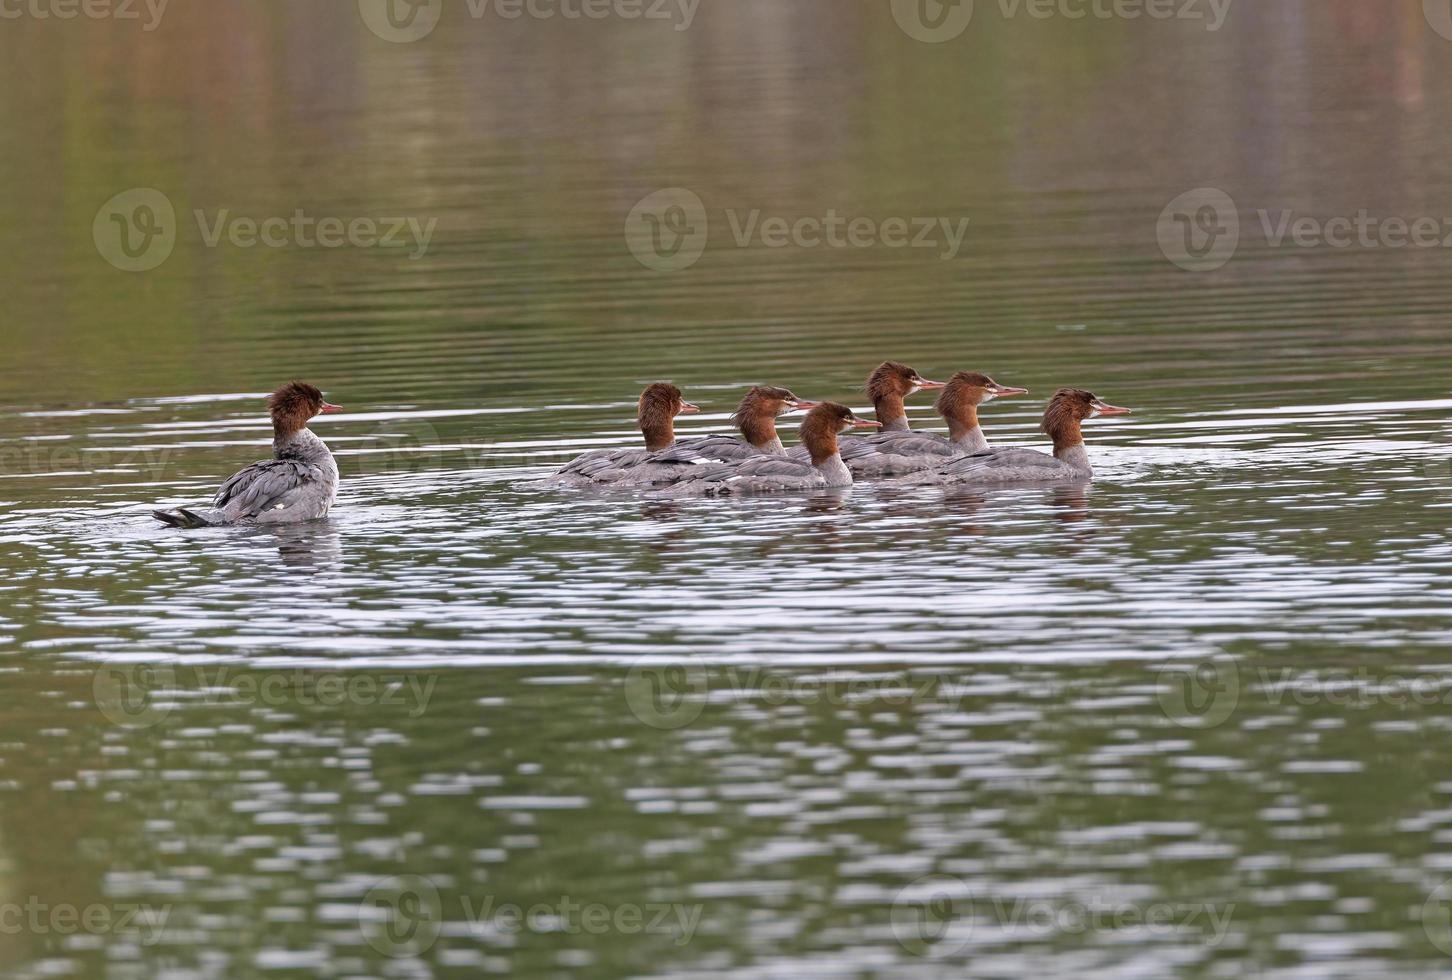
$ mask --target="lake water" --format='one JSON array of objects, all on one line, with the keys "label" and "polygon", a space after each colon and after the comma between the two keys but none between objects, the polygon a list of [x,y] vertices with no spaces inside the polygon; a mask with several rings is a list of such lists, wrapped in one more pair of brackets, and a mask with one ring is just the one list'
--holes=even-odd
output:
[{"label": "lake water", "polygon": [[[6,259],[0,436],[0,966],[7,976],[1166,977],[1424,977],[1452,970],[1452,561],[1447,218],[1452,181],[1452,47],[1417,1],[1240,2],[1199,19],[1068,18],[982,1],[959,37],[912,24],[913,4],[843,0],[714,0],[592,20],[562,2],[519,17],[451,0],[388,21],[380,3],[288,4],[279,0],[168,7],[161,18],[59,17],[42,2],[0,21],[0,237]],[[635,445],[634,400],[643,383],[670,378],[704,409],[681,434],[721,431],[744,386],[766,382],[863,407],[861,380],[886,357],[936,376],[977,369],[1033,394],[984,409],[990,439],[1035,446],[1042,402],[1060,385],[1087,387],[1136,414],[1086,427],[1099,478],[1089,489],[911,490],[865,484],[843,493],[725,500],[544,492],[524,486],[589,447]],[[345,483],[330,520],[288,530],[169,531],[148,519],[150,506],[204,501],[222,478],[267,452],[264,394],[297,376],[349,409],[314,426],[338,453]],[[915,425],[938,424],[923,394],[910,403]]]}]

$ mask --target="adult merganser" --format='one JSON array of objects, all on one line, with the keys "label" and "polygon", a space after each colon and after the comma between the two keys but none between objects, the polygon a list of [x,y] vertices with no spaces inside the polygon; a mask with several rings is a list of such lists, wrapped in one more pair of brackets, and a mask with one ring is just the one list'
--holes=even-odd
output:
[{"label": "adult merganser", "polygon": [[851,486],[852,475],[839,454],[838,435],[850,428],[881,428],[881,423],[860,419],[848,407],[824,401],[810,411],[800,427],[800,437],[809,454],[810,462],[782,456],[758,455],[732,465],[706,467],[686,473],[669,492],[680,494],[724,494],[804,490]]},{"label": "adult merganser", "polygon": [[1002,386],[983,373],[959,372],[949,381],[934,405],[949,425],[949,435],[945,437],[937,433],[908,431],[885,432],[852,440],[850,446],[844,446],[843,457],[857,478],[896,476],[935,468],[951,459],[988,450],[989,446],[978,420],[978,407],[996,398],[1027,394],[1027,389]]},{"label": "adult merganser", "polygon": [[675,440],[673,417],[700,411],[696,406],[684,402],[680,391],[673,385],[659,384],[648,387],[639,399],[638,420],[646,441],[646,450],[599,450],[585,454],[559,471],[549,482],[558,485],[591,485],[636,486],[670,483],[680,479],[688,468],[739,461],[755,455],[785,453],[774,424],[778,415],[811,408],[815,403],[803,401],[787,389],[759,385],[747,393],[732,418],[746,439],[720,435],[682,441]]},{"label": "adult merganser", "polygon": [[1053,456],[1034,450],[1013,448],[992,449],[985,453],[955,459],[934,469],[908,476],[899,482],[904,485],[989,484],[1064,482],[1084,482],[1093,478],[1093,472],[1084,443],[1081,426],[1083,420],[1099,416],[1131,415],[1131,410],[1110,405],[1088,391],[1066,388],[1057,392],[1044,413],[1040,429],[1054,441]]},{"label": "adult merganser", "polygon": [[325,443],[306,427],[316,415],[342,412],[341,407],[327,403],[319,389],[310,384],[292,382],[279,388],[267,400],[274,430],[273,459],[253,464],[227,480],[215,495],[210,513],[183,508],[168,511],[153,511],[154,518],[170,526],[188,528],[242,524],[289,524],[326,518],[337,496],[339,473],[335,459]]}]

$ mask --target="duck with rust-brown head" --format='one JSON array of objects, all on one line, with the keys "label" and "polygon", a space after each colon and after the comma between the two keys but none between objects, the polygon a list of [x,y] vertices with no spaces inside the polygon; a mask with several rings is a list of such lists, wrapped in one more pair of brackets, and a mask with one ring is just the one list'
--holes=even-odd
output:
[{"label": "duck with rust-brown head", "polygon": [[[877,479],[900,476],[932,469],[950,460],[989,449],[978,419],[978,407],[993,400],[1026,394],[1028,390],[1001,385],[981,372],[959,372],[945,385],[922,382],[942,389],[935,406],[950,426],[948,435],[907,429],[904,416],[902,428],[841,440],[841,455],[856,479]],[[913,369],[888,362],[873,375],[879,387],[895,376],[900,389],[919,375]],[[883,402],[878,400],[879,418],[884,414]],[[888,408],[888,416],[898,409]]]},{"label": "duck with rust-brown head", "polygon": [[1053,456],[1031,449],[993,449],[985,453],[954,460],[934,469],[906,477],[901,482],[913,485],[1049,483],[1088,482],[1094,474],[1083,439],[1082,423],[1090,418],[1129,415],[1132,410],[1108,404],[1093,393],[1081,389],[1065,388],[1057,392],[1046,408],[1040,429],[1053,440]]},{"label": "duck with rust-brown head", "polygon": [[585,453],[563,467],[547,481],[548,485],[567,486],[610,485],[623,484],[644,473],[641,469],[653,455],[675,445],[674,419],[679,415],[699,413],[700,408],[686,401],[680,389],[672,384],[661,382],[648,385],[637,400],[637,425],[644,438],[644,448],[598,449]]},{"label": "duck with rust-brown head", "polygon": [[910,430],[906,412],[905,399],[915,393],[926,390],[939,390],[945,387],[944,383],[927,380],[913,368],[900,362],[888,361],[878,366],[869,377],[864,388],[866,395],[873,405],[878,420],[885,432]]},{"label": "duck with rust-brown head", "polygon": [[674,495],[755,493],[809,490],[851,486],[853,479],[839,452],[839,434],[853,428],[879,428],[881,424],[859,418],[849,407],[830,402],[816,404],[800,426],[800,438],[809,456],[805,460],[781,456],[759,455],[734,464],[702,468],[685,475],[667,491]]},{"label": "duck with rust-brown head", "polygon": [[754,386],[743,398],[730,419],[742,436],[714,435],[676,442],[674,446],[656,457],[656,462],[665,463],[738,462],[757,455],[783,456],[787,454],[776,428],[777,419],[782,415],[810,411],[817,403],[801,399],[788,389],[774,386]]},{"label": "duck with rust-brown head", "polygon": [[679,389],[667,383],[649,386],[639,401],[638,422],[646,443],[645,450],[600,450],[584,455],[565,467],[549,482],[559,485],[597,485],[617,487],[657,486],[678,481],[692,468],[737,462],[759,455],[782,455],[785,451],[776,430],[776,419],[783,414],[811,409],[816,404],[799,398],[789,389],[771,386],[755,386],[746,393],[731,419],[743,436],[711,435],[694,439],[676,440],[673,422],[676,415],[696,413],[700,409],[684,401]]},{"label": "duck with rust-brown head", "polygon": [[291,382],[277,389],[267,400],[273,431],[273,458],[249,466],[226,481],[215,495],[210,511],[185,508],[152,512],[155,519],[174,527],[196,527],[247,524],[289,524],[326,518],[336,500],[339,478],[337,463],[325,443],[307,427],[316,415],[337,413],[342,409],[327,402],[318,387],[302,382]]}]

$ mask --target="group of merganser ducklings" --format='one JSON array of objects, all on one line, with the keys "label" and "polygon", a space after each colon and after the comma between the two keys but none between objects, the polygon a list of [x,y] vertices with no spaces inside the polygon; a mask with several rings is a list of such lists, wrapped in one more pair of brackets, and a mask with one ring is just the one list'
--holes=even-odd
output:
[{"label": "group of merganser ducklings", "polygon": [[[547,482],[559,486],[647,487],[675,494],[714,494],[818,489],[852,485],[854,478],[889,479],[900,485],[1055,483],[1088,481],[1094,475],[1083,442],[1081,422],[1091,417],[1130,414],[1081,389],[1060,389],[1043,415],[1042,431],[1054,440],[1054,455],[1026,449],[990,448],[978,420],[978,407],[994,399],[1028,394],[1026,389],[1003,386],[980,372],[959,372],[947,384],[927,380],[907,364],[885,362],[870,375],[865,389],[876,410],[877,422],[860,419],[851,409],[833,402],[806,402],[784,388],[756,387],[747,394],[733,417],[745,440],[719,436],[677,443],[672,424],[677,415],[698,412],[674,385],[659,383],[646,388],[639,401],[638,420],[646,442],[646,449],[598,450],[575,459]],[[950,426],[948,436],[910,430],[903,400],[923,390],[941,390],[935,406]],[[800,446],[787,452],[776,433],[775,420],[779,415],[805,410]],[[838,438],[853,427],[883,430],[872,435]]]},{"label": "group of merganser ducklings", "polygon": [[[785,388],[758,386],[746,393],[732,419],[744,438],[717,435],[677,442],[674,417],[699,412],[673,384],[648,385],[638,401],[638,422],[646,443],[643,449],[596,450],[580,456],[549,479],[546,485],[650,488],[673,494],[718,494],[804,490],[850,486],[855,478],[890,479],[901,485],[994,484],[1083,482],[1093,477],[1080,426],[1089,417],[1130,414],[1086,391],[1068,388],[1058,391],[1045,410],[1041,428],[1055,443],[1052,456],[1034,450],[990,448],[978,421],[978,407],[994,399],[1028,394],[1026,389],[1003,386],[982,373],[960,372],[945,384],[928,380],[903,363],[885,362],[870,375],[866,388],[878,421],[863,420],[843,404],[805,401]],[[337,497],[338,467],[328,447],[306,427],[314,416],[342,411],[310,384],[291,382],[270,395],[274,457],[245,468],[223,484],[208,510],[181,508],[153,511],[155,519],[174,527],[296,523],[326,517]],[[950,426],[948,436],[910,430],[903,400],[923,390],[941,390],[935,406]],[[778,416],[805,410],[800,446],[788,451],[775,430]],[[882,430],[869,436],[838,438],[853,428]]]}]

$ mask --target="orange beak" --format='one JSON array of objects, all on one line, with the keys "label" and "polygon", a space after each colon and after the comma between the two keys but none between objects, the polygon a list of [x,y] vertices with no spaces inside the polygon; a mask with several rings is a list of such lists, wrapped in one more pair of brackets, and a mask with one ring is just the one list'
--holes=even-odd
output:
[{"label": "orange beak", "polygon": [[878,422],[865,420],[860,418],[853,417],[849,423],[852,428],[882,428],[882,423]]},{"label": "orange beak", "polygon": [[691,403],[683,402],[679,414],[698,414],[701,410],[699,407]]},{"label": "orange beak", "polygon": [[916,383],[920,390],[939,390],[947,387],[946,383],[928,380],[919,378]]},{"label": "orange beak", "polygon": [[320,414],[335,414],[343,412],[345,410],[340,406],[331,404],[325,402],[320,410]]},{"label": "orange beak", "polygon": [[809,411],[815,408],[821,403],[813,401],[802,400],[798,400],[793,407],[788,410],[792,412]]},{"label": "orange beak", "polygon": [[1119,407],[1104,403],[1100,403],[1095,406],[1100,416],[1119,416],[1132,414],[1132,410],[1127,408]]},{"label": "orange beak", "polygon": [[995,396],[1000,398],[1011,397],[1028,394],[1028,389],[998,385],[993,392]]}]

